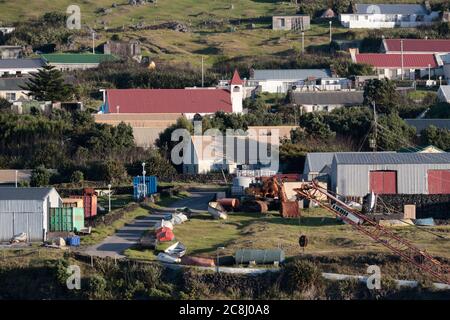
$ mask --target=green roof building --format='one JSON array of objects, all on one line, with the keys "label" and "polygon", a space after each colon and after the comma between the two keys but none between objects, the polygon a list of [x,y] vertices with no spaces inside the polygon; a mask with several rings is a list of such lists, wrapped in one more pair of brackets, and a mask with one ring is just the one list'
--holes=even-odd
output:
[{"label": "green roof building", "polygon": [[116,56],[109,54],[102,54],[80,53],[57,53],[53,54],[42,54],[41,56],[44,61],[49,65],[55,66],[58,69],[62,71],[81,70],[92,68],[96,68],[101,62],[114,61],[119,60]]}]

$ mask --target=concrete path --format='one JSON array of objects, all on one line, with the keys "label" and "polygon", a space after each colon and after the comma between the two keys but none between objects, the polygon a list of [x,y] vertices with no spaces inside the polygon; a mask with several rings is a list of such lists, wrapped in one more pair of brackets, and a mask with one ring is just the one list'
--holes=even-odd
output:
[{"label": "concrete path", "polygon": [[121,228],[113,235],[108,237],[100,243],[87,248],[84,252],[89,255],[101,257],[108,257],[120,259],[125,257],[122,253],[127,249],[138,243],[143,233],[150,228],[154,226],[154,224],[164,218],[165,212],[173,212],[175,208],[182,208],[186,207],[195,212],[207,211],[208,202],[213,198],[214,194],[213,192],[200,192],[196,191],[190,193],[190,197],[176,201],[168,207],[163,209],[159,212],[150,214],[142,218],[137,219]]}]

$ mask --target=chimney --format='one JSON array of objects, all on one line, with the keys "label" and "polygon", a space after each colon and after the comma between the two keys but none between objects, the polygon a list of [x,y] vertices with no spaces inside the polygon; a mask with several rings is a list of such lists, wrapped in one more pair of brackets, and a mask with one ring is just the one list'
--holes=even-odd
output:
[{"label": "chimney", "polygon": [[353,62],[356,62],[356,54],[359,54],[359,48],[349,48],[349,52],[351,56]]}]

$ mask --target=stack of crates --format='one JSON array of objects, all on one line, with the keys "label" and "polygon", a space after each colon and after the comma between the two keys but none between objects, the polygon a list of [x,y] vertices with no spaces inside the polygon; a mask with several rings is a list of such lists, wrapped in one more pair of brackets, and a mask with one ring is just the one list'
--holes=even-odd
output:
[{"label": "stack of crates", "polygon": [[133,178],[133,189],[134,199],[137,200],[141,200],[153,194],[157,193],[157,180],[156,176],[146,176],[145,179],[145,193],[144,190],[144,183],[143,178],[142,176],[138,176]]}]

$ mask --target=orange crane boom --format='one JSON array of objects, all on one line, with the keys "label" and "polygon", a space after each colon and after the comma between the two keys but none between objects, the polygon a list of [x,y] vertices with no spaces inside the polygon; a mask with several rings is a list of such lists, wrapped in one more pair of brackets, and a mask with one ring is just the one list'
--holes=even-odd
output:
[{"label": "orange crane boom", "polygon": [[[440,262],[424,251],[418,248],[408,241],[400,237],[389,230],[381,226],[365,215],[353,209],[313,181],[295,190],[297,194],[316,203],[323,208],[331,212],[356,229],[410,262],[420,269],[444,283],[450,285],[450,269],[447,265]],[[330,200],[334,201],[334,203],[324,203],[317,200],[317,195],[325,195]]]}]

